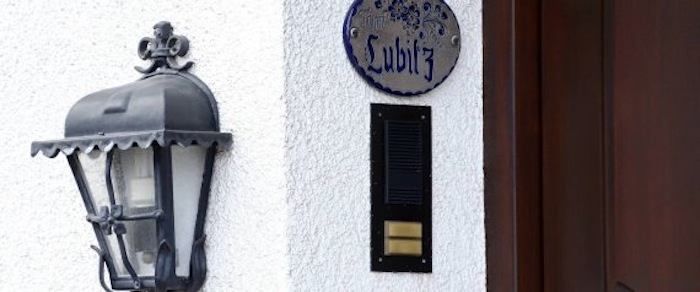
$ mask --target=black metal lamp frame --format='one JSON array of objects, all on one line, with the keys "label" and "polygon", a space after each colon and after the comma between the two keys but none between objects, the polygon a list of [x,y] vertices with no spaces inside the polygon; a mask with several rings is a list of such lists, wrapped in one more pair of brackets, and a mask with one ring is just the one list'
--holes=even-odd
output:
[{"label": "black metal lamp frame", "polygon": [[[139,56],[145,60],[151,60],[152,64],[146,68],[135,68],[140,72],[146,74],[139,82],[150,78],[159,79],[147,86],[165,86],[170,83],[178,87],[181,81],[188,86],[169,89],[176,92],[190,90],[206,97],[209,108],[199,114],[194,110],[195,119],[193,123],[174,129],[163,123],[162,128],[141,129],[151,122],[146,118],[127,118],[128,122],[115,126],[107,122],[100,127],[84,121],[73,123],[69,121],[71,113],[66,122],[66,139],[32,143],[32,155],[42,152],[49,157],[54,157],[60,151],[65,153],[87,211],[87,221],[91,223],[99,246],[91,246],[99,255],[99,268],[100,282],[105,291],[111,291],[104,280],[105,266],[110,275],[111,289],[139,291],[197,291],[203,284],[206,277],[206,258],[204,248],[205,238],[204,227],[217,146],[228,147],[231,143],[231,135],[219,132],[218,112],[213,94],[201,80],[185,72],[194,64],[190,61],[180,67],[175,60],[176,56],[184,56],[189,48],[189,42],[185,37],[172,34],[172,26],[167,22],[160,22],[154,26],[154,38],[143,38],[139,45]],[[174,213],[172,154],[170,146],[174,144],[186,146],[197,144],[206,148],[204,171],[200,191],[190,263],[190,277],[176,276],[175,222]],[[117,204],[112,183],[112,161],[116,148],[125,149],[136,145],[152,147],[155,190],[155,210],[144,214],[125,215],[123,205]],[[127,256],[124,236],[128,231],[124,222],[154,220],[158,245],[154,276],[139,276]],[[89,152],[97,148],[107,153],[104,175],[110,206],[97,206],[78,156],[79,151]],[[115,233],[122,263],[128,273],[128,277],[118,276],[116,263],[108,245],[107,236]],[[104,109],[105,114],[126,112],[128,105],[121,105]],[[102,99],[108,101],[118,94],[108,91],[95,93]],[[181,108],[191,104],[186,102],[175,106]],[[173,117],[164,116],[162,120],[171,121]],[[143,88],[143,82],[132,88]],[[78,110],[79,114],[93,110]],[[120,87],[129,89],[129,85]]]}]

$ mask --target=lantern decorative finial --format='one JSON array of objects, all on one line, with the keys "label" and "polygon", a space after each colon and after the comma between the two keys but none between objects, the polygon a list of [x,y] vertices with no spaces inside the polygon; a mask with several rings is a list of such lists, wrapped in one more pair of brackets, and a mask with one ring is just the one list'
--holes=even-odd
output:
[{"label": "lantern decorative finial", "polygon": [[136,66],[135,69],[141,73],[148,74],[160,69],[171,69],[179,71],[186,71],[195,63],[191,61],[187,61],[184,65],[179,65],[176,60],[177,55],[182,57],[186,55],[189,49],[189,40],[183,36],[173,34],[173,27],[168,21],[161,21],[154,25],[154,38],[146,37],[142,38],[138,46],[138,53],[140,58],[144,60],[150,59],[152,62],[150,66],[145,68]]}]

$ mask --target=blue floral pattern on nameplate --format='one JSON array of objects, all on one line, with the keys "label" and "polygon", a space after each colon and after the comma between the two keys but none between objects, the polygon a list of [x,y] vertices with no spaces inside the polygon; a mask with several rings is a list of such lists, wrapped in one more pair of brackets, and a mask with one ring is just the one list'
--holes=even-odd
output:
[{"label": "blue floral pattern on nameplate", "polygon": [[442,0],[356,0],[347,15],[344,26],[344,42],[349,59],[359,74],[372,85],[389,93],[407,96],[425,93],[440,85],[450,74],[454,68],[458,59],[461,47],[459,26],[454,14],[448,5]]}]

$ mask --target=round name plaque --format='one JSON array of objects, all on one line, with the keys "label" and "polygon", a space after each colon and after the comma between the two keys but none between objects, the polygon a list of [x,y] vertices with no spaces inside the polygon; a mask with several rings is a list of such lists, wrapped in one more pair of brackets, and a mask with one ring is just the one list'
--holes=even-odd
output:
[{"label": "round name plaque", "polygon": [[344,25],[344,41],[347,54],[354,67],[370,84],[388,93],[405,96],[418,95],[434,89],[448,77],[456,65],[461,47],[459,25],[450,7],[442,0],[356,0],[347,14]]}]

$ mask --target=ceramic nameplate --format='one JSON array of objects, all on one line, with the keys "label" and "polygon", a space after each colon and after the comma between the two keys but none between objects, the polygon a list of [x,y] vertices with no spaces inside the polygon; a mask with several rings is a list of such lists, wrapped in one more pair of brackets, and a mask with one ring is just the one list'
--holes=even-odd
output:
[{"label": "ceramic nameplate", "polygon": [[358,72],[372,85],[384,91],[394,94],[408,96],[421,94],[436,88],[448,77],[456,65],[460,51],[460,29],[454,14],[448,5],[443,0],[356,0],[347,15],[344,26],[344,42],[349,59]]}]

